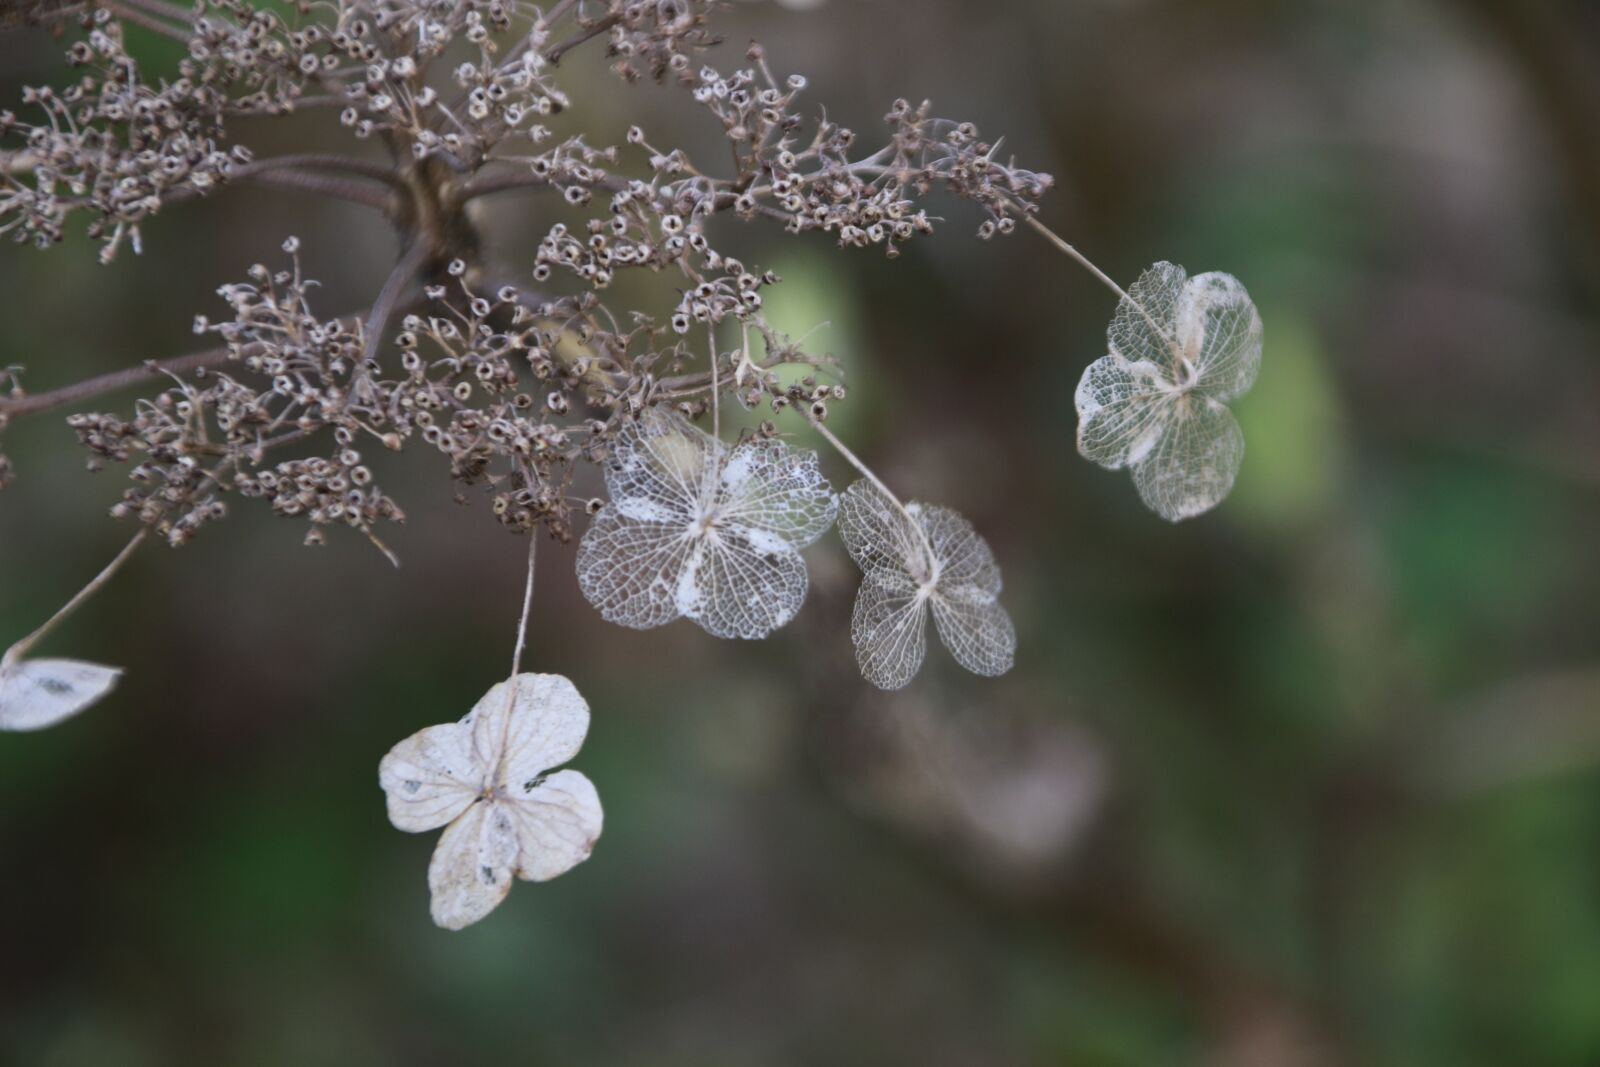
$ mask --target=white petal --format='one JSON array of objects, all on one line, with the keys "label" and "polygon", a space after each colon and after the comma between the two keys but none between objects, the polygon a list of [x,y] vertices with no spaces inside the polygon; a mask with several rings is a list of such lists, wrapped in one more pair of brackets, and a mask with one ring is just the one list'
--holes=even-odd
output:
[{"label": "white petal", "polygon": [[1013,665],[1016,646],[1016,632],[1008,613],[1001,607],[993,594],[970,584],[948,590],[941,582],[941,589],[931,600],[934,618],[943,643],[960,665],[976,674],[991,677],[1006,673]]},{"label": "white petal", "polygon": [[544,881],[562,874],[588,857],[603,828],[603,813],[595,787],[586,776],[569,768],[511,790],[516,800],[508,805],[518,821],[519,855],[516,874],[525,880]]},{"label": "white petal", "polygon": [[1172,522],[1207,512],[1229,494],[1243,459],[1244,441],[1237,423],[1227,408],[1213,400],[1193,394],[1183,400],[1176,419],[1152,452],[1134,471],[1134,480],[1142,499],[1152,510]]},{"label": "white petal", "polygon": [[1172,263],[1160,262],[1147,269],[1127,291],[1127,298],[1121,300],[1108,330],[1108,339],[1112,353],[1119,355],[1129,363],[1147,362],[1161,368],[1170,381],[1177,382],[1178,355],[1174,327],[1177,311],[1187,278],[1185,269]]},{"label": "white petal", "polygon": [[687,615],[714,636],[726,638],[756,639],[766,636],[792,619],[802,605],[808,588],[808,574],[800,555],[785,544],[780,547],[765,539],[758,545],[745,530],[727,525],[702,542],[702,550],[691,559],[692,569],[686,573],[686,581],[692,583],[692,594],[680,599]]},{"label": "white petal", "polygon": [[927,601],[908,578],[888,571],[865,574],[856,600],[852,618],[852,637],[863,678],[881,689],[891,690],[903,687],[915,676],[924,658],[926,649],[925,628]]},{"label": "white petal", "polygon": [[1165,428],[1174,397],[1158,366],[1148,361],[1131,363],[1114,353],[1095,361],[1086,368],[1075,393],[1075,405],[1079,416],[1078,449],[1084,457],[1110,470],[1137,463],[1154,445]]},{"label": "white petal", "polygon": [[457,931],[484,918],[504,900],[510,889],[518,859],[517,821],[510,804],[482,801],[472,805],[444,831],[433,854],[428,873],[433,921],[440,927]]},{"label": "white petal", "polygon": [[609,621],[641,630],[660,626],[680,616],[676,598],[679,581],[692,547],[685,524],[668,525],[631,519],[609,506],[595,517],[580,543],[576,561],[577,575],[583,595]]},{"label": "white petal", "polygon": [[798,549],[814,542],[832,525],[839,501],[819,468],[815,451],[795,449],[776,439],[752,439],[735,448],[722,470],[719,515],[727,522],[766,532]]},{"label": "white petal", "polygon": [[606,465],[605,475],[611,503],[608,510],[634,519],[687,526],[698,516],[701,504],[713,487],[725,450],[724,445],[677,414],[650,408],[639,420],[625,424],[617,437],[611,459]]},{"label": "white petal", "polygon": [[438,828],[458,817],[484,789],[489,769],[479,762],[473,750],[471,724],[451,723],[426,728],[395,745],[380,763],[379,782],[386,795],[387,810],[392,824],[405,832],[419,832]]},{"label": "white petal", "polygon": [[76,715],[109,693],[121,676],[121,669],[80,661],[57,659],[38,659],[14,662],[0,670],[0,730],[29,731],[46,728]]},{"label": "white petal", "polygon": [[913,503],[910,507],[927,536],[939,565],[938,586],[943,589],[971,586],[993,598],[1002,588],[1001,572],[991,549],[966,518],[954,510],[939,506]]},{"label": "white petal", "polygon": [[919,581],[928,576],[931,570],[922,536],[890,498],[868,480],[863,479],[852,484],[841,497],[838,515],[839,532],[850,554],[866,575],[886,570],[913,576]]},{"label": "white petal", "polygon": [[463,721],[473,730],[473,748],[480,765],[488,767],[494,785],[510,790],[521,787],[547,770],[569,761],[580,750],[590,722],[589,706],[570,680],[560,675],[524,673],[492,687]]},{"label": "white petal", "polygon": [[1258,313],[1246,290],[1236,278],[1225,273],[1213,272],[1195,276],[1185,286],[1179,307],[1176,330],[1181,345],[1190,354],[1198,372],[1196,391],[1220,401],[1233,399],[1250,389],[1258,373],[1262,350],[1262,324]]}]

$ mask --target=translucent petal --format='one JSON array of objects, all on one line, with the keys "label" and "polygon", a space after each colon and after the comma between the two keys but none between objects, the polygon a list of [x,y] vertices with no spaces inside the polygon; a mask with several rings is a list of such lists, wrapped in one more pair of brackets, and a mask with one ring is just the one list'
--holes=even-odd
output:
[{"label": "translucent petal", "polygon": [[672,525],[631,519],[609,506],[595,517],[582,539],[576,557],[577,576],[583,595],[609,621],[642,630],[670,622],[681,614],[676,600],[681,575],[693,548],[685,525]]},{"label": "translucent petal", "polygon": [[941,591],[968,586],[992,598],[1002,590],[1002,579],[1000,569],[991,549],[967,519],[952,509],[913,502],[908,508],[925,530],[939,565],[937,585]]},{"label": "translucent petal", "polygon": [[869,575],[886,570],[905,575],[914,575],[919,581],[930,574],[931,568],[924,560],[926,553],[921,536],[891,499],[870,481],[863,479],[852,484],[841,497],[838,514],[839,532],[850,554],[864,573]]},{"label": "translucent petal", "polygon": [[563,770],[542,779],[527,782],[510,790],[515,799],[507,805],[517,819],[519,847],[517,875],[525,880],[544,881],[562,874],[587,858],[602,830],[603,813],[595,787],[585,775],[573,770]]},{"label": "translucent petal", "polygon": [[1009,615],[999,604],[994,594],[969,583],[949,590],[942,581],[940,588],[931,599],[932,611],[941,639],[954,658],[962,667],[979,675],[991,677],[1006,673],[1013,665],[1016,646],[1016,633]]},{"label": "translucent petal", "polygon": [[123,672],[119,669],[81,661],[57,659],[34,659],[15,662],[0,669],[0,730],[29,731],[47,728],[78,714],[109,693]]},{"label": "translucent petal", "polygon": [[1075,392],[1075,404],[1079,415],[1078,446],[1081,455],[1111,470],[1137,463],[1154,445],[1170,417],[1174,395],[1170,385],[1162,379],[1160,367],[1150,362],[1131,363],[1114,353],[1093,362],[1085,371]]},{"label": "translucent petal", "polygon": [[1228,495],[1242,462],[1244,447],[1243,435],[1230,411],[1218,401],[1192,394],[1183,399],[1179,414],[1148,456],[1134,470],[1134,480],[1142,499],[1154,512],[1173,522],[1203,513],[1216,505]]},{"label": "translucent petal", "polygon": [[688,526],[698,517],[701,502],[707,498],[726,450],[723,445],[676,413],[650,408],[637,421],[625,424],[617,436],[611,460],[606,464],[605,474],[612,511],[639,520]]},{"label": "translucent petal", "polygon": [[800,549],[819,539],[833,523],[839,500],[819,468],[815,451],[795,449],[776,439],[753,439],[738,446],[730,455],[721,473],[721,496],[717,513],[727,522],[768,532]]},{"label": "translucent petal", "polygon": [[679,607],[710,634],[725,638],[758,639],[766,636],[792,619],[803,603],[808,587],[807,571],[799,554],[784,542],[751,537],[748,532],[728,526],[701,541],[701,550],[692,555],[680,588]]},{"label": "translucent petal", "polygon": [[1127,298],[1121,300],[1108,330],[1109,350],[1130,363],[1148,362],[1162,369],[1163,375],[1174,381],[1177,361],[1174,351],[1174,322],[1187,276],[1182,266],[1160,261],[1147,269],[1127,291]]},{"label": "translucent petal", "polygon": [[431,726],[398,743],[380,762],[379,783],[385,793],[389,818],[395,827],[407,832],[418,832],[439,828],[461,815],[486,786],[487,770],[478,760],[473,749],[473,731],[469,722]]},{"label": "translucent petal", "polygon": [[890,690],[902,688],[915,676],[925,658],[927,599],[906,576],[886,571],[865,574],[856,600],[852,618],[852,639],[856,649],[858,664],[866,680],[881,689]]},{"label": "translucent petal", "polygon": [[520,787],[546,771],[570,760],[582,746],[590,721],[588,705],[571,681],[561,675],[524,673],[491,688],[468,715],[474,738],[473,747],[481,766],[488,769],[495,785],[508,789]]},{"label": "translucent petal", "polygon": [[482,919],[503,901],[510,889],[519,856],[518,821],[510,804],[480,801],[468,808],[443,832],[434,852],[428,871],[433,921],[440,927],[457,931]]},{"label": "translucent petal", "polygon": [[1258,373],[1262,349],[1262,322],[1243,284],[1227,273],[1212,272],[1196,276],[1185,285],[1178,312],[1176,332],[1181,345],[1199,373],[1193,391],[1225,402],[1241,395],[1251,387]]}]

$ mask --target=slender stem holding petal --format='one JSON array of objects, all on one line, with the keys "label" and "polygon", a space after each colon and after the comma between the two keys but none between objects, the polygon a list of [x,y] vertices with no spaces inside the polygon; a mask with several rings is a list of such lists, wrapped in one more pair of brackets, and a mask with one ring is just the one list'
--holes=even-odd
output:
[{"label": "slender stem holding petal", "polygon": [[718,354],[715,339],[715,326],[708,326],[708,334],[710,342],[710,373],[713,437],[720,439],[720,407],[719,403],[720,385],[718,374]]},{"label": "slender stem holding petal", "polygon": [[811,425],[853,466],[893,504],[917,535],[926,554],[928,568],[933,568],[937,559],[926,531],[921,523],[879,477],[820,420],[809,412],[806,413]]},{"label": "slender stem holding petal", "polygon": [[1031,214],[1024,212],[1023,217],[1028,224],[1056,247],[1081,265],[1128,304],[1137,309],[1154,331],[1171,346],[1175,344],[1168,331],[1161,327],[1143,306],[1078,250]]},{"label": "slender stem holding petal", "polygon": [[33,647],[110,580],[148,535],[149,527],[143,527],[132,539],[96,577],[35,631],[12,645],[0,660],[0,667],[8,667],[24,657]]},{"label": "slender stem holding petal", "polygon": [[536,551],[538,540],[538,529],[529,530],[529,546],[525,594],[513,657],[511,677],[515,678],[520,672],[521,659],[525,647],[526,635],[534,589]]},{"label": "slender stem holding petal", "polygon": [[1076,261],[1123,300],[1138,306],[1127,292],[1073,246],[1030,214],[1025,214],[1025,221],[1061,251]]}]

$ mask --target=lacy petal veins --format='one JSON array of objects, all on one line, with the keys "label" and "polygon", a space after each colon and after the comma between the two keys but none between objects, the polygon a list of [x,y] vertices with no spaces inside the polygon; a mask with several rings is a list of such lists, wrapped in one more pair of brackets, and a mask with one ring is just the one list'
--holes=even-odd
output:
[{"label": "lacy petal veins", "polygon": [[109,693],[123,673],[120,669],[80,661],[57,659],[32,659],[0,663],[0,730],[27,731],[43,729],[75,716]]},{"label": "lacy petal veins", "polygon": [[653,409],[621,433],[605,473],[610,500],[583,537],[577,556],[577,572],[584,595],[610,621],[643,630],[684,616],[717,637],[761,638],[787,623],[797,612],[807,592],[809,578],[798,550],[817,540],[833,523],[838,499],[818,469],[816,455],[772,439],[752,438],[731,448],[678,415]]},{"label": "lacy petal veins", "polygon": [[854,482],[843,496],[839,518],[840,533],[850,553],[864,573],[852,619],[852,636],[863,677],[881,689],[900,689],[915,676],[924,658],[926,619],[931,608],[941,639],[959,664],[978,675],[998,676],[1012,667],[1017,639],[1011,618],[998,602],[1003,580],[991,550],[966,519],[949,509],[912,502],[903,509],[869,481]]},{"label": "lacy petal veins", "polygon": [[558,675],[523,673],[494,686],[460,722],[429,727],[396,745],[381,762],[379,775],[392,825],[411,833],[446,827],[437,845],[428,872],[433,920],[439,926],[457,931],[487,916],[508,894],[513,876],[532,881],[550,880],[587,858],[602,829],[602,809],[593,783],[577,770],[545,771],[574,757],[583,743],[590,722],[587,703],[568,679]]},{"label": "lacy petal veins", "polygon": [[1225,404],[1249,390],[1258,372],[1262,349],[1262,323],[1244,287],[1231,274],[1207,273],[1189,279],[1181,266],[1162,262],[1146,270],[1123,298],[1107,333],[1111,352],[1087,367],[1074,396],[1079,416],[1078,448],[1085,457],[1109,469],[1130,468],[1142,500],[1161,516],[1173,522],[1203,513],[1218,504],[1230,492],[1243,457],[1244,441],[1237,423]]}]

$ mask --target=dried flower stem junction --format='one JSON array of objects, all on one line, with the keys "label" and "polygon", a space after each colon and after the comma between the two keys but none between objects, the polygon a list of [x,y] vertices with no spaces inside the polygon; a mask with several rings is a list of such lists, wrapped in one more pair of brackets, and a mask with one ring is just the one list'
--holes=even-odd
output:
[{"label": "dried flower stem junction", "polygon": [[[920,664],[928,614],[957,662],[984,676],[1010,669],[1016,641],[990,547],[952,510],[902,502],[825,424],[846,388],[817,381],[830,362],[774,330],[761,309],[778,275],[718,250],[725,220],[778,224],[786,234],[828,233],[842,249],[879,248],[889,257],[937,228],[923,203],[938,190],[974,204],[985,240],[1027,224],[1118,294],[1109,356],[1090,367],[1079,390],[1080,450],[1105,466],[1129,466],[1147,503],[1170,519],[1199,513],[1226,495],[1243,449],[1223,402],[1247,389],[1259,357],[1260,325],[1241,286],[1221,274],[1179,278],[1156,267],[1127,292],[1035,217],[1050,176],[1019,167],[974,128],[897,99],[876,148],[804,105],[805,77],[777,75],[756,43],[732,70],[712,66],[720,0],[560,0],[543,9],[515,0],[343,0],[270,6],[245,0],[24,1],[0,13],[0,27],[61,38],[76,79],[68,88],[27,87],[18,110],[0,110],[0,237],[47,249],[79,221],[107,264],[140,247],[163,210],[247,181],[382,211],[398,233],[399,255],[365,310],[327,319],[315,305],[296,236],[284,240],[285,261],[219,288],[224,314],[194,319],[212,347],[28,395],[15,368],[0,374],[0,423],[64,408],[93,468],[127,464],[130,484],[111,513],[138,528],[130,547],[7,663],[100,587],[145,538],[181,546],[243,499],[307,524],[308,544],[347,527],[390,555],[377,531],[405,514],[377,484],[363,450],[438,452],[461,491],[486,494],[496,520],[529,539],[527,582],[508,689],[467,718],[495,719],[507,734],[476,754],[511,752],[514,719],[587,724],[587,707],[564,678],[521,674],[539,536],[570,542],[588,515],[576,561],[582,591],[607,619],[638,628],[687,617],[718,637],[761,638],[785,624],[801,607],[809,579],[800,552],[835,524],[864,575],[850,631],[865,678],[886,689],[908,684]],[[565,845],[546,856],[518,834],[534,793],[503,780],[503,758],[478,780],[432,750],[404,754],[405,772],[384,777],[396,823],[412,830],[456,810],[436,857],[435,918],[450,926],[477,920],[502,897],[511,870],[535,878],[571,866],[599,832],[599,809],[580,788],[559,802]],[[595,143],[581,128],[585,107],[559,76],[580,51],[600,58],[621,81],[671,85],[727,141],[726,159],[713,166],[632,126],[620,144]],[[385,157],[316,151],[258,158],[241,139],[241,118],[285,120],[328,109],[352,140],[377,142]],[[812,453],[789,446],[772,420],[730,442],[721,438],[724,392],[746,409],[797,410],[865,479],[836,495]],[[473,210],[480,197],[524,192],[544,234],[520,265],[489,262]],[[441,774],[487,803],[416,812],[403,800]],[[129,44],[142,33],[182,42],[186,54],[171,69],[147,70]],[[578,499],[573,482],[585,463],[603,470],[609,500]],[[157,382],[159,389],[118,410],[81,410],[110,393]],[[614,297],[622,272],[653,278],[654,302]],[[23,700],[34,723],[59,712],[34,677]],[[740,348],[720,351],[718,327],[738,323]],[[546,767],[570,758],[576,744],[540,749]],[[477,728],[463,719],[452,746]],[[0,454],[0,489],[13,475]],[[688,341],[703,328],[709,352]]]}]

